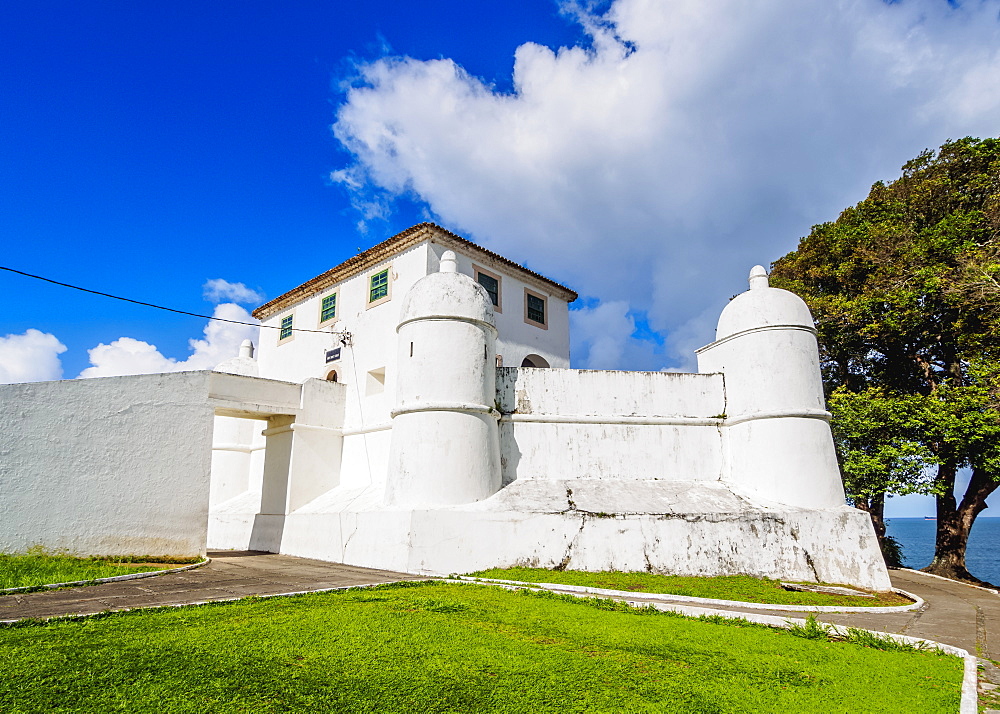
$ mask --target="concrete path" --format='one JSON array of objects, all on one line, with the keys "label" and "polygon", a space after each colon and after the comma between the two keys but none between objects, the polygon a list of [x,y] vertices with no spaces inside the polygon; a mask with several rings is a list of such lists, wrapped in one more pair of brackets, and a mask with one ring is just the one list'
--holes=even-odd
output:
[{"label": "concrete path", "polygon": [[422,578],[412,575],[253,551],[210,551],[211,562],[199,568],[148,578],[89,586],[0,596],[0,621],[27,618],[44,618],[67,615],[81,615],[109,611],[232,599],[256,595],[269,595],[391,582]]}]

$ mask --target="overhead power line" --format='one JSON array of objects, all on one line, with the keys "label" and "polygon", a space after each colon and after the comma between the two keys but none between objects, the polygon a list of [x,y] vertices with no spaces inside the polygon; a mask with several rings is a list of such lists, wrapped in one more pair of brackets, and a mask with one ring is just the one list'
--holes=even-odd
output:
[{"label": "overhead power line", "polygon": [[[60,286],[88,293],[165,311],[215,321],[219,321],[234,324],[272,329],[283,329],[279,326],[254,323],[223,318],[195,313],[115,295],[78,286],[7,267],[0,266],[0,270],[6,271]],[[340,334],[336,331],[315,330],[293,327],[291,331],[327,334]]]}]

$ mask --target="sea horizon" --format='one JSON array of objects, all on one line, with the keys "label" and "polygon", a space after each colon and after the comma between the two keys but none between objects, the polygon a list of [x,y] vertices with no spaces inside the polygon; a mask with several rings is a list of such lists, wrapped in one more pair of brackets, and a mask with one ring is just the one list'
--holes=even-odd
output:
[{"label": "sea horizon", "polygon": [[[1000,585],[1000,515],[990,516],[977,516],[970,535],[966,557],[966,567],[973,576],[996,585]],[[933,558],[936,520],[933,516],[916,516],[901,518],[886,518],[887,533],[896,539],[902,548],[904,566],[913,569],[920,569],[927,566]]]}]

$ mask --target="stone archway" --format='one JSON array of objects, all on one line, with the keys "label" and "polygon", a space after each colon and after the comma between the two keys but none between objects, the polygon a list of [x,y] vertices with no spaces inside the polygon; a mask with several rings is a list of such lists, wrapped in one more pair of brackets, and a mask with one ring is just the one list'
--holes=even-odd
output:
[{"label": "stone archway", "polygon": [[529,354],[522,360],[521,367],[534,368],[549,368],[550,366],[546,360],[537,354]]}]

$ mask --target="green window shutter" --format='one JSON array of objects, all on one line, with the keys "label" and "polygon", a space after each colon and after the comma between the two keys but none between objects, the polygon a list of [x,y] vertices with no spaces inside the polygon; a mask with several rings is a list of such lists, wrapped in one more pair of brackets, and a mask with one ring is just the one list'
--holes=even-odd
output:
[{"label": "green window shutter", "polygon": [[489,295],[494,306],[499,306],[499,281],[493,277],[477,271],[477,280],[486,290]]},{"label": "green window shutter", "polygon": [[280,325],[279,341],[291,337],[293,330],[293,315],[289,315],[282,318]]},{"label": "green window shutter", "polygon": [[528,293],[527,298],[527,315],[528,319],[543,325],[545,324],[545,304],[544,300]]},{"label": "green window shutter", "polygon": [[326,295],[322,300],[321,307],[321,314],[320,323],[324,323],[333,319],[336,317],[336,304],[337,294]]},{"label": "green window shutter", "polygon": [[386,297],[388,295],[389,279],[389,270],[387,269],[371,276],[370,281],[370,296],[369,301],[370,303]]}]

